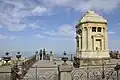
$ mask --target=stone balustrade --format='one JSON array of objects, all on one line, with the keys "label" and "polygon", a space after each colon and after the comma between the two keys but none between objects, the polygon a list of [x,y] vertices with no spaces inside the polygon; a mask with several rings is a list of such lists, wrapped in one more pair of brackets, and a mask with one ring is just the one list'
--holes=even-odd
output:
[{"label": "stone balustrade", "polygon": [[22,61],[21,68],[22,68],[21,71],[22,69],[21,73],[22,71],[22,76],[24,76],[32,65],[36,62],[36,55],[34,55],[27,60],[23,62]]}]

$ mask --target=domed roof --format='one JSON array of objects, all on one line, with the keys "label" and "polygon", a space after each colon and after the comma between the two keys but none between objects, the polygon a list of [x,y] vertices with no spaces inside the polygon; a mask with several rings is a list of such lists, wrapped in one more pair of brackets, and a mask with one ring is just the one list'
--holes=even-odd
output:
[{"label": "domed roof", "polygon": [[82,17],[82,20],[81,18],[80,23],[89,22],[98,22],[107,23],[107,20],[106,20],[101,16],[94,11],[90,10]]}]

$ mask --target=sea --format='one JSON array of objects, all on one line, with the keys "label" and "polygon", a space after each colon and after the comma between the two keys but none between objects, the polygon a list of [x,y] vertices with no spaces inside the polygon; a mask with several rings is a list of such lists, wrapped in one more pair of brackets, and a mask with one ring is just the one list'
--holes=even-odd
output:
[{"label": "sea", "polygon": [[[22,58],[28,58],[34,55],[35,55],[35,51],[22,51],[20,52],[22,56]],[[64,56],[63,53],[64,52],[53,52],[54,58],[60,58]],[[72,56],[72,59],[75,55],[76,56],[75,52],[68,52],[67,55],[70,60]],[[11,51],[10,53],[9,51],[9,56],[13,57],[14,59],[16,56],[17,52],[15,51]],[[6,52],[0,52],[0,57],[6,56],[5,55]],[[46,52],[46,54],[49,54],[49,52]],[[72,55],[71,56],[71,54],[72,54]]]}]

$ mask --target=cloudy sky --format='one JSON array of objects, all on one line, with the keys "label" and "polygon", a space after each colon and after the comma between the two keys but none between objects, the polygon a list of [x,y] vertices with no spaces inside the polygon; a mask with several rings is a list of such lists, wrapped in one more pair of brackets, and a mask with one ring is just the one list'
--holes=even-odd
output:
[{"label": "cloudy sky", "polygon": [[109,35],[109,48],[113,50],[120,50],[120,30],[120,0],[0,0],[0,50],[1,52],[12,51],[36,51],[36,50],[41,48],[45,48],[49,51],[51,50],[55,52],[62,52],[65,50],[68,52],[75,52],[75,25],[81,18],[87,10],[92,9],[93,9],[101,15],[103,15],[109,22],[108,21]]}]

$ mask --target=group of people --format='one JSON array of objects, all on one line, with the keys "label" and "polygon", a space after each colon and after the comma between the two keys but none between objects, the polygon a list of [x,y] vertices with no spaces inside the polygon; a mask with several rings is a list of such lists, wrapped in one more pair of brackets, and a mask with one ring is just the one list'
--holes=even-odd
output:
[{"label": "group of people", "polygon": [[42,48],[39,52],[40,60],[50,60],[50,55],[52,52],[51,50],[50,54],[47,54],[45,49],[42,50]]}]

